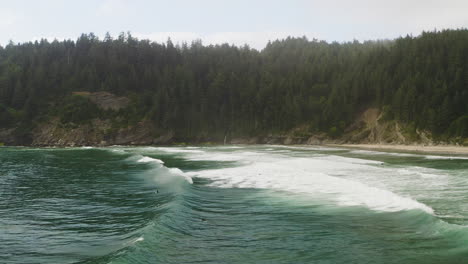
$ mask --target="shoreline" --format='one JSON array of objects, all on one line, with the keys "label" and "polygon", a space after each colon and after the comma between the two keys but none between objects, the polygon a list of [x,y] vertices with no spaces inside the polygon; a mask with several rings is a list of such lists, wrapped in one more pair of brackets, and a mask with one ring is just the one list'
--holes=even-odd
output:
[{"label": "shoreline", "polygon": [[[407,152],[431,154],[436,154],[459,155],[468,156],[468,147],[464,146],[448,145],[435,145],[431,146],[417,145],[404,145],[382,144],[342,144],[326,143],[324,144],[274,144],[272,145],[291,146],[301,146],[305,147],[310,146],[310,147],[319,146],[354,149],[394,152]],[[68,145],[41,145],[37,146],[21,145],[0,145],[0,147],[15,147],[38,148],[70,148],[91,147],[96,148],[118,146],[176,146],[180,147],[189,146],[209,146],[224,145],[220,143],[218,144],[212,142],[207,143],[189,144],[136,144],[110,145]],[[259,144],[245,143],[243,144],[225,144],[230,146],[243,145],[271,145],[269,144]]]},{"label": "shoreline", "polygon": [[432,146],[414,145],[400,145],[378,144],[326,144],[326,146],[335,147],[342,147],[347,148],[368,150],[387,151],[392,151],[411,152],[422,153],[445,154],[464,155],[468,155],[468,147],[452,145],[436,145]]}]

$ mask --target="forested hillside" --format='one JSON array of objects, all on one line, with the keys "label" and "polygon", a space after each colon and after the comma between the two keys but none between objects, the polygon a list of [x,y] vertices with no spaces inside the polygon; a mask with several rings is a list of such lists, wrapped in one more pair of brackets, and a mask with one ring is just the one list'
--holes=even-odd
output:
[{"label": "forested hillside", "polygon": [[[104,137],[109,138],[120,129],[149,123],[155,135],[164,131],[172,133],[175,138],[186,141],[197,139],[221,140],[225,137],[249,137],[285,133],[299,127],[304,134],[322,133],[337,139],[352,126],[359,114],[371,107],[381,110],[381,120],[396,121],[415,131],[426,131],[436,139],[462,141],[468,137],[468,30],[449,30],[439,32],[428,32],[416,37],[409,36],[389,41],[331,43],[303,38],[291,38],[271,42],[262,50],[227,45],[205,46],[199,41],[176,46],[169,40],[163,44],[137,39],[128,34],[122,34],[115,39],[108,35],[102,41],[92,34],[84,34],[75,41],[41,41],[17,44],[12,43],[0,48],[0,129],[15,135],[19,143],[26,144],[32,140],[32,131],[40,125],[55,122],[65,129],[72,129],[84,124],[94,124],[96,120],[110,120]],[[124,108],[108,109],[99,108],[87,95],[97,92],[106,92],[122,98],[128,98],[129,102]]]}]

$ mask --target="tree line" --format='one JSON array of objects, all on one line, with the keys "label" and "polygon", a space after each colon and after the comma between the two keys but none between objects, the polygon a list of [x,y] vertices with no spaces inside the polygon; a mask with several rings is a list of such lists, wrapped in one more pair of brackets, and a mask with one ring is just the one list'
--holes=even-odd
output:
[{"label": "tree line", "polygon": [[[369,107],[376,107],[384,111],[386,119],[400,121],[442,137],[468,137],[468,29],[426,32],[416,37],[406,36],[394,40],[338,43],[291,37],[270,42],[261,52],[248,46],[218,45],[203,45],[200,40],[176,45],[169,39],[165,44],[135,38],[129,33],[121,33],[116,39],[108,34],[101,40],[92,33],[81,35],[77,40],[51,41],[44,40],[0,46],[0,127],[31,127],[69,109],[80,112],[77,119],[124,117],[129,123],[144,120],[151,122],[158,128],[173,131],[180,137],[190,138],[206,136],[216,137],[231,136],[249,136],[285,132],[302,125],[310,132],[324,132],[338,136],[353,122],[358,114]],[[69,98],[74,91],[104,91],[132,98],[133,105],[113,115],[96,109],[92,104]],[[77,116],[69,113],[61,117],[62,122],[76,122]]]}]

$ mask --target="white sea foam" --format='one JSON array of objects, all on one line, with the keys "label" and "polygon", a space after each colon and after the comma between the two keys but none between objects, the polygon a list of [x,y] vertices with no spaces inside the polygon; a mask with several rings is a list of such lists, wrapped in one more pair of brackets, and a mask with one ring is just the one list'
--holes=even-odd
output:
[{"label": "white sea foam", "polygon": [[161,164],[163,164],[165,163],[161,160],[145,156],[143,157],[136,162],[142,163],[146,163],[153,162]]},{"label": "white sea foam", "polygon": [[409,157],[423,157],[423,155],[407,153],[386,152],[380,151],[362,150],[353,150],[349,152],[352,153],[360,154],[373,155],[383,155],[392,156]]},{"label": "white sea foam", "polygon": [[114,148],[110,150],[111,152],[116,153],[121,153],[119,154],[125,153],[125,151],[121,149],[116,149]]},{"label": "white sea foam", "polygon": [[338,151],[349,150],[345,148],[333,147],[327,147],[316,145],[304,145],[294,146],[276,145],[270,145],[273,147],[277,147],[289,149],[298,150],[306,150],[325,151]]},{"label": "white sea foam", "polygon": [[407,168],[402,168],[397,170],[397,172],[401,175],[414,175],[419,176],[423,178],[442,178],[447,176],[446,174],[436,171],[438,170],[433,169],[418,167],[409,167]]},{"label": "white sea foam", "polygon": [[124,243],[125,246],[129,246],[137,243],[138,242],[144,241],[144,239],[141,235],[141,237],[136,238],[128,240],[128,241]]},{"label": "white sea foam", "polygon": [[179,169],[177,168],[168,168],[168,170],[172,175],[176,175],[181,176],[187,181],[191,184],[193,184],[193,182],[192,178],[189,174],[185,173]]},{"label": "white sea foam", "polygon": [[424,157],[427,159],[431,159],[436,160],[434,159],[455,160],[467,160],[468,158],[468,157],[456,156],[440,156],[432,155],[428,155]]},{"label": "white sea foam", "polygon": [[221,153],[214,155],[206,153],[204,154],[206,155],[194,155],[190,157],[190,160],[201,161],[236,161],[240,159],[241,157],[237,155],[233,154],[225,154]]},{"label": "white sea foam", "polygon": [[167,152],[176,153],[203,153],[203,151],[198,149],[190,148],[191,149],[187,148],[167,147],[156,147],[158,148],[154,148],[154,149]]},{"label": "white sea foam", "polygon": [[468,159],[468,157],[460,156],[448,156],[432,155],[418,154],[406,153],[386,152],[381,151],[361,150],[352,150],[351,153],[361,154],[372,155],[380,155],[393,156],[408,157],[412,157],[430,159],[435,159],[433,160],[442,159],[447,159],[452,160],[461,159],[465,160]]},{"label": "white sea foam", "polygon": [[384,162],[379,161],[362,159],[345,157],[333,155],[328,155],[326,156],[321,156],[315,157],[315,159],[332,161],[333,162],[339,162],[345,164],[369,164],[380,165]]},{"label": "white sea foam", "polygon": [[265,156],[265,153],[246,151],[242,152],[233,152],[229,153],[219,152],[204,152],[200,153],[192,154],[189,156],[190,160],[203,161],[249,161],[256,158],[261,158],[259,157]]},{"label": "white sea foam", "polygon": [[317,155],[314,151],[307,155],[274,151],[270,146],[266,148],[248,148],[244,151],[235,150],[227,152],[219,148],[152,148],[152,151],[164,151],[170,153],[181,153],[185,159],[202,161],[235,161],[237,167],[193,172],[184,172],[176,168],[168,168],[163,166],[163,162],[146,156],[140,156],[133,161],[151,163],[159,169],[154,175],[164,175],[181,176],[192,184],[192,177],[202,177],[214,180],[213,186],[224,188],[261,188],[294,192],[313,197],[318,200],[324,200],[342,206],[364,206],[376,211],[396,211],[418,209],[433,214],[433,209],[413,198],[423,198],[418,190],[412,190],[407,185],[416,186],[420,189],[437,190],[445,185],[449,177],[435,169],[417,167],[393,168],[386,166],[380,161],[321,154]]},{"label": "white sea foam", "polygon": [[146,156],[139,155],[135,155],[125,159],[132,162],[152,164],[153,168],[150,172],[153,173],[156,178],[161,182],[166,182],[171,180],[165,179],[167,176],[172,177],[179,177],[183,178],[192,185],[193,181],[192,178],[187,174],[177,168],[169,168],[165,166],[163,161],[158,159],[153,158]]},{"label": "white sea foam", "polygon": [[341,206],[365,206],[376,211],[395,211],[419,209],[433,215],[433,210],[428,206],[410,198],[402,196],[388,190],[372,186],[355,179],[336,175],[345,175],[356,172],[375,171],[386,171],[371,165],[381,162],[335,156],[330,156],[306,158],[283,157],[271,154],[269,155],[260,155],[255,159],[251,156],[243,156],[243,160],[250,160],[249,164],[240,167],[201,171],[191,175],[208,178],[214,180],[213,186],[224,188],[261,188],[281,190],[304,194],[329,199]]}]

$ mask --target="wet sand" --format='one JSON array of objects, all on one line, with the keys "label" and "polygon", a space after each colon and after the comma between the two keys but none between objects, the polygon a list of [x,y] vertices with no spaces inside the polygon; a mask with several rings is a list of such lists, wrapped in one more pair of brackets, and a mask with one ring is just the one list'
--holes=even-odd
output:
[{"label": "wet sand", "polygon": [[468,147],[449,145],[426,146],[420,145],[398,145],[376,144],[331,144],[328,146],[362,149],[370,150],[393,151],[413,152],[430,153],[449,154],[468,155]]}]

